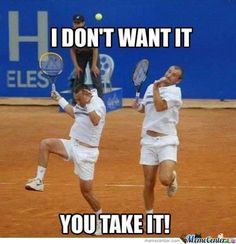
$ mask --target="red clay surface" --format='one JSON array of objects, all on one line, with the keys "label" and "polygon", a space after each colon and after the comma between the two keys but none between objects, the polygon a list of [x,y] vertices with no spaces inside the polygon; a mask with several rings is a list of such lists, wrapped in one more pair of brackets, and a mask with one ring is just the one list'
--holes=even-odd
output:
[{"label": "red clay surface", "polygon": [[[1,135],[0,154],[0,217],[0,237],[62,237],[58,213],[88,213],[92,212],[80,193],[77,177],[73,174],[73,164],[65,162],[55,155],[51,155],[45,181],[45,189],[44,193],[25,191],[24,186],[28,178],[35,176],[38,152],[38,146],[41,139],[51,137],[67,138],[72,121],[66,114],[58,112],[56,107],[20,107],[2,106],[0,110],[0,131]],[[236,160],[236,109],[217,109],[213,110],[197,109],[182,109],[180,117],[179,133],[180,137],[179,160],[177,168],[179,185],[177,196],[171,199],[167,197],[165,189],[158,183],[156,188],[155,213],[171,213],[171,235],[151,235],[151,237],[178,237],[192,233],[200,233],[204,236],[210,235],[215,238],[220,232],[229,237],[235,236],[236,210],[235,204],[236,200],[235,164]],[[123,109],[107,114],[106,124],[101,142],[100,157],[97,163],[94,190],[101,203],[105,213],[144,213],[142,194],[143,175],[139,163],[139,138],[143,115],[137,113],[131,109]],[[89,237],[85,233],[78,236],[70,234],[71,237]],[[119,238],[121,235],[112,235]]]}]

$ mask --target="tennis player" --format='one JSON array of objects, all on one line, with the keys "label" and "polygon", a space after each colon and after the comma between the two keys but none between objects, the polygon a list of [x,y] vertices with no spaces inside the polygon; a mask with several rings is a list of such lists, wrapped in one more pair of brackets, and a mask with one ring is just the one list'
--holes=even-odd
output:
[{"label": "tennis player", "polygon": [[101,98],[99,98],[95,89],[91,90],[84,84],[80,84],[75,88],[74,97],[77,103],[73,108],[57,91],[52,91],[52,99],[56,100],[61,107],[70,116],[75,119],[74,123],[71,128],[69,136],[69,140],[51,138],[42,140],[40,144],[38,165],[36,177],[29,180],[25,186],[27,190],[44,191],[44,184],[43,182],[48,163],[50,153],[57,154],[66,160],[70,160],[74,162],[74,173],[80,178],[80,188],[82,195],[96,213],[97,219],[97,224],[96,235],[101,234],[101,223],[98,217],[102,212],[101,206],[99,202],[95,197],[92,190],[92,186],[94,177],[95,165],[99,155],[99,143],[105,121],[105,117],[106,111],[104,103]]},{"label": "tennis player", "polygon": [[176,194],[177,188],[177,175],[175,169],[177,158],[177,147],[179,143],[177,135],[176,124],[178,123],[179,111],[182,103],[180,87],[175,86],[183,79],[183,69],[178,66],[171,66],[166,72],[164,76],[152,84],[148,86],[143,99],[141,103],[140,103],[135,100],[133,106],[138,112],[145,113],[142,129],[141,142],[141,150],[140,163],[143,167],[144,179],[144,189],[143,194],[146,212],[147,213],[153,213],[154,197],[154,187],[155,187],[157,171],[159,170],[159,179],[162,184],[167,187],[167,196],[172,197]]}]

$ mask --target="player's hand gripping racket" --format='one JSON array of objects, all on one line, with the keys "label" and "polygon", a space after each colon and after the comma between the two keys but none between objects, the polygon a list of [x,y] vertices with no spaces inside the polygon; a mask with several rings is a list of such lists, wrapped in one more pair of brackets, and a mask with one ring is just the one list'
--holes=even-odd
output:
[{"label": "player's hand gripping racket", "polygon": [[49,81],[52,85],[52,91],[56,91],[55,83],[58,76],[58,75],[62,73],[63,69],[63,61],[62,57],[58,54],[53,52],[47,52],[43,54],[42,54],[39,61],[39,65],[41,70],[48,79]]},{"label": "player's hand gripping racket", "polygon": [[145,59],[143,59],[139,61],[136,66],[133,75],[133,81],[136,91],[136,102],[138,102],[140,95],[140,93],[141,87],[147,76],[147,74],[149,66],[149,60]]}]

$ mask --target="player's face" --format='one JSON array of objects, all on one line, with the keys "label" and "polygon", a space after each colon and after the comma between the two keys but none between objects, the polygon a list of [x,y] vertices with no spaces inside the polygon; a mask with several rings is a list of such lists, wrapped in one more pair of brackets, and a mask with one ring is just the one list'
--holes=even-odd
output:
[{"label": "player's face", "polygon": [[77,104],[78,104],[83,107],[90,101],[92,94],[91,96],[91,92],[85,89],[83,90],[81,90],[75,94],[74,93],[74,98]]},{"label": "player's face", "polygon": [[77,104],[81,105],[82,106],[86,105],[84,103],[84,98],[83,100],[84,95],[83,97],[83,91],[82,90],[80,91],[75,94],[74,93],[74,98]]},{"label": "player's face", "polygon": [[179,83],[181,80],[181,78],[180,78],[182,74],[181,70],[179,69],[177,69],[173,66],[172,66],[166,71],[165,76],[167,78],[168,82],[169,85],[173,85]]}]

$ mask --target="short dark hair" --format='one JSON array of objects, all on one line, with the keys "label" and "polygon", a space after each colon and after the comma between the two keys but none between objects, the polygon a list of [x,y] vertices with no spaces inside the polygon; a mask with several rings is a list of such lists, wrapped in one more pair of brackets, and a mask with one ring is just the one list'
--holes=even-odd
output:
[{"label": "short dark hair", "polygon": [[90,90],[89,86],[88,86],[84,84],[79,84],[75,87],[74,92],[74,94],[77,94],[79,91],[87,89],[88,90]]},{"label": "short dark hair", "polygon": [[74,23],[78,23],[85,22],[85,19],[83,15],[76,13],[78,14],[73,15],[73,18],[72,19]]},{"label": "short dark hair", "polygon": [[182,67],[178,65],[173,65],[174,68],[181,71],[180,79],[182,80],[184,76],[184,71]]}]

